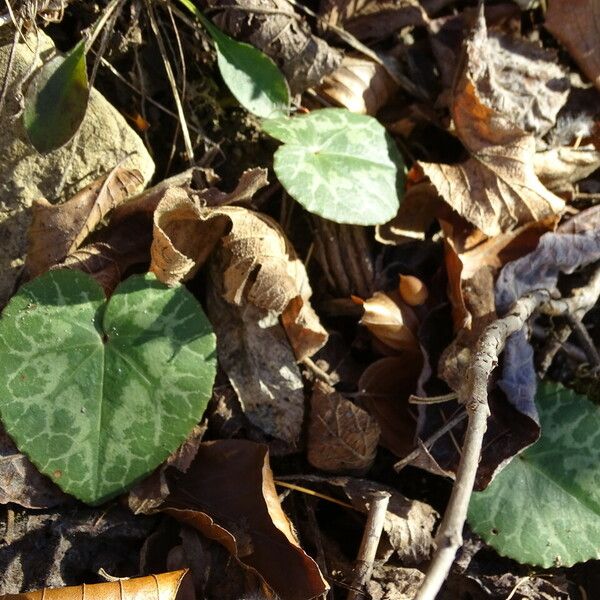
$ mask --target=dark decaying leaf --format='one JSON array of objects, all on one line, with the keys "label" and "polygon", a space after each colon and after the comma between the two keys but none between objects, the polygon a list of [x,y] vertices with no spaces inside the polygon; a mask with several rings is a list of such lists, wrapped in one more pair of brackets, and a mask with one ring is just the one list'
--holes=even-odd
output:
[{"label": "dark decaying leaf", "polygon": [[98,179],[63,204],[53,205],[43,199],[33,202],[32,221],[28,232],[29,244],[26,266],[31,277],[36,277],[64,259],[67,255],[76,251],[84,240],[112,209],[123,202],[137,191],[144,182],[139,171],[116,167],[109,174]]},{"label": "dark decaying leaf", "polygon": [[584,73],[595,86],[600,90],[600,49],[597,42],[600,34],[600,2],[596,0],[572,0],[567,3],[557,0],[551,0],[546,14],[545,26],[567,49]]},{"label": "dark decaying leaf", "polygon": [[[261,14],[260,9],[264,7],[259,0],[234,0],[226,6],[219,0],[209,0],[208,6],[221,11],[214,18],[215,23],[235,39],[246,42],[260,49],[273,59],[282,70],[290,86],[292,94],[300,93],[319,82],[323,76],[333,71],[341,63],[342,55],[338,50],[330,46],[322,39],[312,34],[308,25],[299,13],[294,12],[293,6],[285,0],[273,0],[270,4],[271,14]],[[251,11],[253,6],[259,9],[256,13]]]},{"label": "dark decaying leaf", "polygon": [[[465,66],[454,86],[451,110],[457,134],[472,156],[464,162],[456,165],[432,163],[417,163],[444,200],[462,216],[490,236],[523,224],[560,212],[564,206],[564,201],[552,193],[540,182],[534,170],[535,139],[533,134],[525,131],[546,130],[553,125],[557,112],[566,100],[567,84],[565,79],[556,93],[548,83],[558,79],[563,72],[547,60],[543,63],[546,70],[534,92],[540,103],[533,111],[531,104],[521,105],[513,101],[520,98],[511,88],[516,85],[516,91],[530,97],[522,85],[529,67],[523,67],[521,76],[515,80],[498,76],[504,71],[494,64],[488,49],[489,38],[482,9],[475,27],[467,41],[465,49]],[[510,60],[510,53],[503,61]],[[541,93],[548,88],[548,94]]]},{"label": "dark decaying leaf", "polygon": [[4,429],[0,427],[0,480],[3,484],[0,488],[0,504],[14,503],[27,508],[40,509],[53,507],[68,502],[71,498],[65,494],[50,480],[41,474],[25,455],[20,453]]},{"label": "dark decaying leaf", "polygon": [[334,388],[318,380],[314,386],[311,401],[311,410],[308,431],[308,443],[307,454],[309,462],[318,469],[333,472],[347,471],[365,472],[370,468],[375,458],[380,432],[377,422],[366,411],[336,392]]},{"label": "dark decaying leaf", "polygon": [[23,118],[25,129],[32,144],[41,153],[46,153],[58,148],[68,142],[77,131],[86,113],[89,93],[85,55],[85,40],[82,40],[64,56],[55,56],[43,65],[35,74],[27,90]]},{"label": "dark decaying leaf", "polygon": [[202,443],[194,460],[184,475],[169,482],[171,493],[160,510],[199,530],[206,536],[224,545],[234,557],[257,572],[271,589],[282,598],[293,600],[308,600],[325,592],[328,588],[316,564],[300,547],[290,522],[281,508],[274,484],[266,446],[243,440],[221,440]]}]

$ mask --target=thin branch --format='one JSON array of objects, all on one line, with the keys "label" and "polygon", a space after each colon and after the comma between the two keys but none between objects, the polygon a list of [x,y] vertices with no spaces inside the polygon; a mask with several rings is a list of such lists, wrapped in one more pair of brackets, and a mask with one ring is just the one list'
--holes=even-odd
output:
[{"label": "thin branch", "polygon": [[369,511],[358,555],[354,569],[354,579],[346,600],[357,600],[362,597],[367,597],[363,590],[371,577],[376,553],[384,526],[387,508],[390,497],[390,493],[383,491],[372,493]]},{"label": "thin branch", "polygon": [[466,408],[469,419],[463,445],[463,449],[449,503],[435,540],[436,550],[425,578],[415,600],[434,600],[449,572],[457,551],[462,544],[462,532],[479,462],[484,434],[486,430],[489,413],[487,386],[490,374],[497,364],[498,358],[509,336],[522,328],[530,317],[539,306],[551,298],[547,290],[539,290],[525,296],[517,301],[507,316],[494,322],[485,329],[478,341],[476,350],[472,356],[465,380],[459,391],[459,398]]}]

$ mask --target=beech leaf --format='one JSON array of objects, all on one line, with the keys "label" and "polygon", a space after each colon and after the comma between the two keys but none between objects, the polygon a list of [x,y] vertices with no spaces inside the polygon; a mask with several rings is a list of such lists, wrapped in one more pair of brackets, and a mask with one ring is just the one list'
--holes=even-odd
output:
[{"label": "beech leaf", "polygon": [[57,270],[48,273],[23,286],[8,304],[0,321],[0,415],[8,433],[41,472],[47,475],[65,491],[90,504],[98,504],[118,494],[154,469],[183,442],[203,413],[211,393],[216,368],[214,335],[200,305],[184,287],[168,288],[150,276],[134,276],[119,285],[107,303],[99,283],[79,271]]},{"label": "beech leaf", "polygon": [[65,55],[52,58],[37,71],[26,93],[23,117],[24,127],[33,146],[41,153],[47,153],[67,143],[77,131],[86,113],[89,91],[85,58],[85,39],[81,41]]},{"label": "beech leaf", "polygon": [[402,159],[393,141],[379,122],[372,117],[355,114],[343,109],[320,109],[307,115],[285,118],[265,120],[262,124],[264,131],[284,144],[275,151],[274,170],[279,180],[291,196],[297,200],[305,209],[335,222],[362,225],[373,225],[387,222],[396,214],[399,204],[399,195],[403,189],[404,168]]},{"label": "beech leaf", "polygon": [[542,432],[539,440],[521,454],[517,455],[483,492],[473,493],[469,509],[469,522],[474,531],[501,554],[521,562],[541,566],[545,568],[571,565],[600,557],[600,448],[598,441],[600,426],[600,408],[585,398],[557,384],[545,382],[539,386],[536,400],[541,420]]}]

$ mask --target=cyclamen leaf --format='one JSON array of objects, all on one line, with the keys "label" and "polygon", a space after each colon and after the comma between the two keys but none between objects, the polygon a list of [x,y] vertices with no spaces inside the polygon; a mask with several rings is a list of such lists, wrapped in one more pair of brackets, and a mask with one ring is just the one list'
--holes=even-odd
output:
[{"label": "cyclamen leaf", "polygon": [[376,119],[368,116],[355,114],[343,109],[332,108],[315,111],[307,115],[284,118],[265,120],[262,125],[266,133],[283,142],[276,152],[274,158],[274,171],[285,189],[306,209],[334,222],[364,225],[373,225],[388,222],[396,213],[399,206],[399,193],[403,188],[404,168],[402,159],[393,141]]},{"label": "cyclamen leaf", "polygon": [[485,491],[473,494],[469,508],[469,522],[473,530],[501,554],[521,562],[545,567],[566,566],[600,557],[600,408],[585,398],[557,384],[546,382],[539,386],[536,400],[542,424],[541,438],[532,446],[519,455],[499,474]]},{"label": "cyclamen leaf", "polygon": [[131,277],[119,285],[107,303],[99,283],[79,271],[58,270],[47,273],[21,288],[7,306],[0,321],[0,415],[8,433],[42,473],[47,475],[65,491],[90,504],[98,504],[118,494],[154,469],[184,441],[203,413],[210,396],[216,371],[215,340],[211,327],[198,302],[184,287],[169,288],[150,275]]},{"label": "cyclamen leaf", "polygon": [[42,66],[34,76],[26,94],[23,121],[29,139],[38,152],[47,153],[64,145],[71,139],[78,129],[86,113],[89,91],[85,57],[85,40],[82,40],[64,56],[56,56]]},{"label": "cyclamen leaf", "polygon": [[273,61],[260,50],[246,43],[236,41],[218,29],[210,20],[206,18],[190,0],[179,0],[204,26],[214,41],[216,50],[219,70],[228,88],[241,105],[250,112],[260,117],[277,117],[289,113],[290,96],[289,87],[285,78]]}]

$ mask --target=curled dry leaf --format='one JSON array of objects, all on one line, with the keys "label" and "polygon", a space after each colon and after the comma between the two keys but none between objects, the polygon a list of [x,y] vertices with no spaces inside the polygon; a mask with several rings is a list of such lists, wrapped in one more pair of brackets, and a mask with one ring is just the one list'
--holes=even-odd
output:
[{"label": "curled dry leaf", "polygon": [[151,576],[129,579],[124,579],[103,583],[42,590],[17,594],[9,594],[2,596],[2,600],[74,600],[90,598],[96,598],[100,600],[174,600],[184,577],[187,573],[186,569]]},{"label": "curled dry leaf", "polygon": [[274,484],[266,446],[243,440],[220,440],[201,444],[195,459],[184,475],[169,484],[172,491],[160,510],[199,530],[206,536],[221,543],[237,559],[257,572],[271,589],[280,597],[291,600],[308,600],[324,593],[328,588],[316,564],[300,547],[291,524],[281,507]]},{"label": "curled dry leaf", "polygon": [[[482,9],[476,24],[466,43],[465,54],[465,66],[454,87],[451,110],[457,134],[472,156],[464,162],[456,165],[429,163],[417,163],[445,201],[460,214],[486,234],[492,236],[515,227],[560,212],[564,206],[564,201],[544,187],[534,172],[535,136],[522,128],[526,126],[533,130],[539,129],[541,116],[551,121],[544,126],[553,125],[556,114],[566,99],[566,84],[558,97],[550,95],[546,103],[541,102],[534,112],[529,105],[522,107],[512,101],[519,97],[501,76],[504,71],[494,64],[489,47],[489,38]],[[540,90],[551,87],[549,83],[557,78],[557,73],[544,64],[544,74],[534,97],[542,99],[546,97]],[[516,83],[516,92],[520,90],[521,77]],[[512,51],[503,60],[510,61]],[[531,97],[524,90],[523,97]]]},{"label": "curled dry leaf", "polygon": [[43,199],[34,202],[32,208],[32,222],[28,231],[29,245],[26,266],[31,277],[38,276],[76,250],[90,233],[105,217],[110,211],[140,189],[143,183],[143,177],[139,171],[116,167],[108,175],[98,179],[63,204],[53,205]]},{"label": "curled dry leaf", "polygon": [[383,292],[376,292],[373,296],[363,303],[364,313],[360,321],[375,337],[391,349],[399,351],[401,350],[417,352],[419,348],[416,333],[418,326],[418,320],[411,307],[400,300],[398,293],[394,292],[387,294]]},{"label": "curled dry leaf", "polygon": [[20,453],[4,429],[0,427],[0,479],[3,483],[0,489],[0,504],[6,504],[11,503],[18,504],[26,508],[38,509],[54,507],[69,501],[70,497],[65,494],[49,479],[42,475],[24,454]]},{"label": "curled dry leaf", "polygon": [[544,186],[557,193],[562,192],[572,191],[574,183],[585,178],[596,170],[600,165],[600,154],[593,145],[576,147],[558,147],[535,153],[534,159],[534,167],[537,176]]},{"label": "curled dry leaf", "polygon": [[600,50],[597,43],[600,33],[600,3],[596,0],[572,0],[567,3],[557,0],[551,0],[546,15],[545,26],[548,31],[566,47],[572,57],[596,88],[600,89]]},{"label": "curled dry leaf", "polygon": [[282,317],[282,322],[298,360],[311,355],[325,344],[327,336],[309,302],[312,292],[304,266],[278,225],[268,217],[241,207],[204,208],[190,198],[185,191],[175,188],[167,192],[159,203],[154,214],[154,237],[152,245],[152,260],[150,268],[163,283],[172,284],[190,279],[205,262],[210,254],[217,248],[215,259],[221,265],[223,297],[229,302],[240,307],[248,303],[265,311],[273,311]]},{"label": "curled dry leaf", "polygon": [[334,388],[321,381],[316,381],[311,399],[311,411],[308,429],[308,460],[315,467],[324,471],[336,472],[345,471],[367,472],[374,460],[380,433],[380,429],[377,423],[366,411],[336,392]]},{"label": "curled dry leaf", "polygon": [[423,304],[427,301],[429,294],[427,287],[423,281],[414,276],[401,274],[399,277],[399,282],[398,289],[401,299],[410,306],[419,306]]},{"label": "curled dry leaf", "polygon": [[397,89],[397,85],[382,65],[365,56],[351,54],[344,57],[341,65],[331,74],[325,77],[315,90],[317,96],[334,105],[344,107],[353,112],[362,114],[375,115],[379,109],[389,101]]}]

